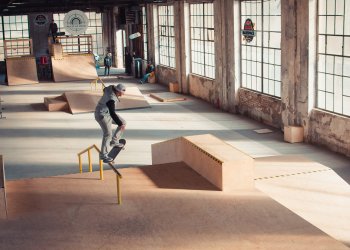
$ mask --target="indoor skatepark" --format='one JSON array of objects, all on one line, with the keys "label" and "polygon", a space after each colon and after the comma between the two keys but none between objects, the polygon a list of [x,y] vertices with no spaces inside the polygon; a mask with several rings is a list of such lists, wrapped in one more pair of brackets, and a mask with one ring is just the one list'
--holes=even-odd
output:
[{"label": "indoor skatepark", "polygon": [[[117,158],[115,164],[122,176],[120,182],[121,202],[118,206],[116,174],[104,163],[104,180],[100,180],[97,154],[92,153],[93,172],[89,173],[87,155],[83,159],[83,173],[79,173],[77,153],[92,144],[100,145],[100,130],[91,113],[74,114],[47,111],[43,102],[43,96],[49,93],[56,97],[64,89],[68,91],[90,90],[90,81],[13,86],[0,86],[6,103],[6,119],[1,120],[1,151],[5,155],[4,162],[6,169],[7,218],[1,220],[1,233],[2,245],[9,249],[33,249],[49,247],[55,249],[99,248],[108,249],[176,249],[191,249],[199,247],[203,249],[282,249],[310,249],[310,245],[317,245],[319,249],[347,249],[348,238],[349,174],[346,170],[348,162],[346,157],[324,153],[323,149],[302,143],[291,144],[283,141],[283,134],[271,128],[243,117],[222,112],[195,98],[186,95],[186,101],[162,102],[150,97],[150,93],[160,93],[168,91],[158,84],[138,85],[134,79],[104,78],[106,84],[122,82],[131,88],[137,87],[148,102],[151,108],[120,110],[120,114],[128,121],[127,130],[124,135],[129,143]],[[158,154],[162,161],[177,161],[159,164],[152,160],[152,147],[158,145],[170,155],[176,154],[163,145],[168,141],[183,137],[209,134],[228,145],[241,151],[255,159],[254,188],[245,188],[228,192],[220,189],[197,172],[185,162]],[[269,128],[273,133],[259,134],[253,130]]]},{"label": "indoor skatepark", "polygon": [[[212,0],[169,1],[163,0],[102,0],[82,1],[6,0],[0,2],[0,249],[198,249],[267,249],[349,249],[350,245],[350,84],[350,50],[349,43],[350,2],[346,0]],[[99,159],[102,135],[101,128],[94,118],[94,110],[106,86],[123,83],[116,110],[127,122],[122,138],[127,143],[113,162],[105,163]]]}]

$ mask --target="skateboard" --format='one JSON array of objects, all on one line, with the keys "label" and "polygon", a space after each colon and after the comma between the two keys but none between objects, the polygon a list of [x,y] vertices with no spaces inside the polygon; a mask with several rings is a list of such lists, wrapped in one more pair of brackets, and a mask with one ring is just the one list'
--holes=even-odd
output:
[{"label": "skateboard", "polygon": [[126,140],[124,139],[120,139],[119,142],[120,143],[125,145],[122,147],[113,147],[108,154],[108,156],[112,158],[113,159],[112,163],[114,160],[120,152],[123,148],[124,149],[126,142]]}]

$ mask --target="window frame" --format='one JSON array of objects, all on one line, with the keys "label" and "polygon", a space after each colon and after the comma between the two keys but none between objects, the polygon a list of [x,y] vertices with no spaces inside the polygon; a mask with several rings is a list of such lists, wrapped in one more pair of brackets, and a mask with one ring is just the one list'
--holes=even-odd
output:
[{"label": "window frame", "polygon": [[[189,12],[190,44],[190,73],[198,75],[203,76],[208,78],[215,79],[215,36],[214,13],[214,4],[211,2],[204,2],[200,3],[190,3],[189,8]],[[212,12],[208,12],[208,8],[210,6]],[[197,58],[202,58],[198,60]]]}]

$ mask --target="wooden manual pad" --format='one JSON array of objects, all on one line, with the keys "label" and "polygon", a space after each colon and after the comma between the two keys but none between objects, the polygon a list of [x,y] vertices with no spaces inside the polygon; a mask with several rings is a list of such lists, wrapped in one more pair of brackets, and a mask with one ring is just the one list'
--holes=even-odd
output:
[{"label": "wooden manual pad", "polygon": [[65,97],[62,94],[61,96],[53,97],[44,97],[44,103],[48,111],[64,111],[68,110],[68,104]]},{"label": "wooden manual pad", "polygon": [[160,93],[151,93],[150,96],[162,102],[168,102],[183,101],[187,99],[183,96],[179,94],[171,92],[162,92]]},{"label": "wooden manual pad", "polygon": [[152,164],[160,164],[172,162],[184,162],[193,169],[221,190],[224,191],[232,191],[240,189],[254,189],[254,159],[248,155],[223,141],[210,134],[205,134],[201,135],[181,137],[166,141],[152,144]]},{"label": "wooden manual pad", "polygon": [[7,58],[6,60],[6,64],[8,83],[9,86],[15,85],[30,84],[34,84],[39,82],[38,80],[36,64],[35,57],[16,57],[14,58]]},{"label": "wooden manual pad", "polygon": [[[102,91],[97,92],[87,91],[83,91],[85,92],[79,91],[81,92],[65,92],[64,94],[67,100],[69,107],[70,112],[73,114],[92,112],[94,111],[98,102],[102,95]],[[151,106],[149,104],[137,87],[127,87],[125,94],[116,105],[118,110],[138,108],[146,108]]]}]

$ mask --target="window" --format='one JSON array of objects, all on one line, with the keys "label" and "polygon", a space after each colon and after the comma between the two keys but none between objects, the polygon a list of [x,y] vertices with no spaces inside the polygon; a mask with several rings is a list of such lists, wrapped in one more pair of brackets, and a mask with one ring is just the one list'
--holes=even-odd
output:
[{"label": "window", "polygon": [[20,15],[18,16],[2,16],[0,20],[1,27],[0,28],[0,60],[4,61],[4,40],[21,39],[27,39],[29,38],[28,17],[27,15]]},{"label": "window", "polygon": [[191,55],[191,72],[199,75],[204,76],[211,78],[215,78],[215,63],[214,30],[214,16],[213,3],[201,3],[199,4],[190,4],[190,25]]},{"label": "window", "polygon": [[318,55],[317,78],[317,102],[316,106],[321,109],[344,115],[350,116],[350,26],[350,2],[347,0],[324,0],[318,2]]},{"label": "window", "polygon": [[255,36],[251,42],[246,41],[242,41],[241,48],[242,87],[274,96],[281,97],[281,11],[280,0],[258,0],[256,1],[249,1],[241,2],[241,24],[242,30],[247,19],[251,19],[254,24]]},{"label": "window", "polygon": [[143,35],[143,41],[144,55],[144,59],[147,60],[148,58],[148,47],[147,30],[147,18],[146,7],[142,7],[142,19]]},{"label": "window", "polygon": [[175,67],[175,44],[174,21],[174,10],[173,6],[165,5],[167,6],[158,6],[158,24],[159,32],[158,30],[159,38],[159,59],[160,65],[163,65],[171,67]]},{"label": "window", "polygon": [[[105,53],[103,48],[102,29],[102,17],[101,13],[89,12],[84,12],[87,16],[89,20],[89,25],[85,33],[83,34],[87,35],[91,35],[92,37],[92,46],[93,52],[94,54],[98,54],[101,58],[103,57]],[[65,14],[54,14],[53,18],[57,24],[59,29],[59,32],[65,32],[64,25],[64,18]],[[71,48],[69,52],[78,52],[80,47],[76,46]],[[68,39],[67,42],[69,42]]]},{"label": "window", "polygon": [[4,61],[4,42],[3,31],[3,27],[2,22],[3,24],[3,19],[4,18],[0,17],[0,61]]}]

